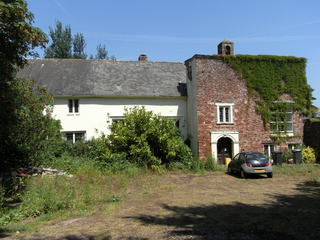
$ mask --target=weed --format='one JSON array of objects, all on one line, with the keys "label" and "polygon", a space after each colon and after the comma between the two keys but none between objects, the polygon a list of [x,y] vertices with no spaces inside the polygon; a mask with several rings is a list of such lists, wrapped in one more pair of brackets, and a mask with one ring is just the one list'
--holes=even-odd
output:
[{"label": "weed", "polygon": [[107,198],[106,202],[111,203],[118,202],[122,201],[122,200],[121,196],[114,195],[111,197]]}]

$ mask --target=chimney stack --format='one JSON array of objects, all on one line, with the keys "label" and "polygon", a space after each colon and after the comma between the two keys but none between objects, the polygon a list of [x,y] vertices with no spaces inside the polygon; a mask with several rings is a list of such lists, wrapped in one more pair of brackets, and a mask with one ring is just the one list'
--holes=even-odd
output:
[{"label": "chimney stack", "polygon": [[147,56],[148,55],[143,54],[142,53],[139,57],[138,61],[148,61]]}]

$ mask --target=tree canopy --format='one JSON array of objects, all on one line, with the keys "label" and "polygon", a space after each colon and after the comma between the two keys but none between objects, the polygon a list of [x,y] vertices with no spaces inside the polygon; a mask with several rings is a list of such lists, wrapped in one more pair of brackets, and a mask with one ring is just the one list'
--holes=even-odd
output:
[{"label": "tree canopy", "polygon": [[72,58],[73,54],[72,53],[72,48],[73,40],[71,32],[71,28],[70,25],[66,25],[64,29],[63,28],[62,23],[58,20],[56,20],[56,27],[54,30],[53,28],[49,26],[49,31],[50,29],[49,35],[52,40],[52,42],[47,49],[45,49],[44,53],[45,53],[44,57],[47,58]]},{"label": "tree canopy", "polygon": [[[85,41],[83,33],[78,33],[72,36],[71,30],[71,26],[67,25],[63,28],[62,23],[58,20],[56,20],[56,25],[55,29],[49,26],[49,31],[50,29],[49,35],[52,41],[51,43],[44,52],[44,58],[67,58],[82,59],[86,59],[88,55],[86,53],[84,49],[87,45]],[[98,53],[95,55],[95,59],[104,59],[109,60],[108,53],[106,50],[106,46],[99,44],[96,48]],[[117,60],[113,54],[110,58],[110,60]],[[90,54],[90,59],[94,59],[93,54]]]},{"label": "tree canopy", "polygon": [[[45,89],[34,86],[32,81],[16,77],[18,69],[27,66],[26,55],[33,55],[32,50],[36,47],[44,47],[48,40],[46,34],[42,32],[39,28],[32,26],[34,15],[28,10],[26,1],[22,0],[6,0],[0,2],[0,152],[1,166],[2,170],[6,167],[12,167],[32,161],[31,159],[36,159],[48,146],[45,140],[53,135],[59,134],[59,123],[51,118],[49,109],[52,104],[52,96],[46,93]],[[38,89],[38,95],[32,91]],[[48,110],[47,114],[43,114],[45,109]]]},{"label": "tree canopy", "polygon": [[84,37],[82,33],[78,33],[74,36],[73,45],[73,58],[78,59],[85,59],[87,58],[87,54],[84,52],[84,48],[85,48],[87,44],[86,45]]}]

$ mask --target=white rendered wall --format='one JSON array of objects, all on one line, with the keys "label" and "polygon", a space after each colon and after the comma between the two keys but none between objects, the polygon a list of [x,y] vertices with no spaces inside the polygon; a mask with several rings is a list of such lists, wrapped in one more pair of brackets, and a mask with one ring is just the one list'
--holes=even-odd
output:
[{"label": "white rendered wall", "polygon": [[187,79],[187,85],[188,101],[187,106],[188,112],[187,111],[188,132],[191,143],[191,147],[194,156],[198,156],[198,131],[197,110],[197,93],[196,64],[196,60],[194,59],[190,61],[189,62],[189,66],[191,67],[192,71],[191,75],[193,80]]},{"label": "white rendered wall", "polygon": [[[109,135],[109,126],[112,122],[112,119],[123,116],[124,111],[124,107],[130,108],[136,106],[145,106],[147,111],[153,111],[154,114],[159,114],[162,116],[172,117],[180,120],[180,124],[179,128],[182,134],[186,139],[187,135],[187,111],[186,100],[182,98],[177,99],[173,98],[169,99],[168,98],[158,99],[133,99],[85,98],[69,97],[71,98],[55,98],[55,102],[53,112],[54,119],[61,119],[62,132],[78,132],[85,131],[87,140],[93,137],[98,137],[102,131],[103,132]],[[79,114],[69,114],[68,109],[68,99],[79,99]]]}]

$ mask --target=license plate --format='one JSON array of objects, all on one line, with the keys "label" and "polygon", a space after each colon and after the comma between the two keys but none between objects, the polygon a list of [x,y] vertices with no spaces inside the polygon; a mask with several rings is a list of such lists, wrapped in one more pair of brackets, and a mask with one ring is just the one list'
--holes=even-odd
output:
[{"label": "license plate", "polygon": [[256,172],[264,172],[266,170],[253,170]]}]

